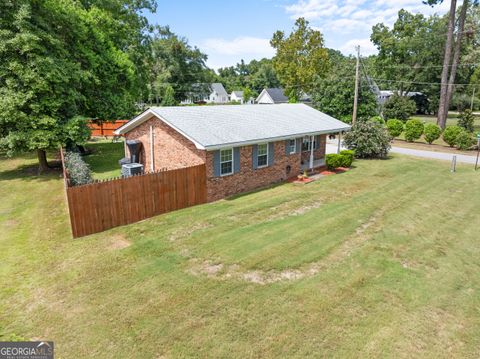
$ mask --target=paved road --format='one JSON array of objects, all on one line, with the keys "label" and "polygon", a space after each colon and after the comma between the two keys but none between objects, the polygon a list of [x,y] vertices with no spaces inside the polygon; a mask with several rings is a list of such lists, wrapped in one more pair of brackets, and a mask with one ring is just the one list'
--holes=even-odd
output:
[{"label": "paved road", "polygon": [[[414,156],[419,157],[435,159],[449,161],[451,161],[453,154],[444,152],[437,152],[398,147],[392,147],[390,152]],[[463,155],[457,154],[457,162],[464,163],[475,164],[476,156]],[[326,153],[337,153],[337,144],[331,142],[327,144]]]}]

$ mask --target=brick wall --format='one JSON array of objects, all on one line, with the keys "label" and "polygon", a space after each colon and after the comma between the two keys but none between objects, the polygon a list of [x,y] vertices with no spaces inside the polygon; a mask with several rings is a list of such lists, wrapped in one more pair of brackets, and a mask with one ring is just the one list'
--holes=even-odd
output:
[{"label": "brick wall", "polygon": [[146,173],[150,171],[151,154],[150,156],[150,126],[153,126],[154,138],[154,170],[165,168],[169,170],[197,165],[205,163],[206,151],[197,149],[194,144],[169,126],[156,118],[154,117],[146,121],[126,134],[126,140],[134,139],[139,140],[143,143],[140,159],[141,163],[144,164]]},{"label": "brick wall", "polygon": [[[240,172],[235,174],[219,177],[214,177],[214,152],[207,152],[207,199],[209,202],[224,198],[234,194],[249,191],[288,179],[288,178],[296,176],[300,173],[300,154],[285,155],[285,141],[279,141],[274,143],[274,164],[265,168],[253,169],[252,156],[252,146],[245,146],[240,148]],[[287,174],[286,168],[289,164],[291,167],[290,173]]]}]

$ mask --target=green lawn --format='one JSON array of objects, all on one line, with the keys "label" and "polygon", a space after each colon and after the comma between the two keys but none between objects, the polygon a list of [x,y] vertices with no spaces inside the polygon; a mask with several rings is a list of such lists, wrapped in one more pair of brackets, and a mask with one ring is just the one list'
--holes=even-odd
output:
[{"label": "green lawn", "polygon": [[71,240],[61,180],[57,174],[39,178],[29,175],[34,156],[0,159],[0,341],[17,337],[54,340],[58,358],[127,358],[216,357],[241,358],[315,357],[442,358],[480,356],[480,254],[479,238],[480,174],[461,164],[456,174],[449,173],[449,163],[398,156],[382,161],[357,161],[353,170],[303,186],[287,184],[226,200],[182,210],[77,240]]},{"label": "green lawn", "polygon": [[124,153],[124,145],[123,141],[112,143],[111,140],[100,140],[93,142],[89,142],[85,147],[92,152],[82,158],[86,161],[85,162],[90,166],[94,179],[106,179],[120,176],[121,172],[121,168],[117,161],[125,156]]}]

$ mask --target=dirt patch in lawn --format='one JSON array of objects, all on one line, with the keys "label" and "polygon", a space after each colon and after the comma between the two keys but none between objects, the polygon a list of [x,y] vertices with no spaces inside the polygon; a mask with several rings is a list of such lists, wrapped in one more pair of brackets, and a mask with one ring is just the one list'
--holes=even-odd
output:
[{"label": "dirt patch in lawn", "polygon": [[194,232],[211,227],[212,226],[208,223],[196,223],[192,225],[193,226],[183,228],[180,230],[174,232],[169,236],[169,240],[171,241],[175,241],[191,236]]},{"label": "dirt patch in lawn", "polygon": [[[219,261],[207,260],[202,260],[198,258],[189,258],[187,272],[197,276],[204,275],[210,278],[222,280],[229,280],[234,279],[262,285],[286,281],[291,281],[298,280],[316,275],[321,271],[337,266],[341,261],[349,256],[356,249],[369,239],[376,230],[374,228],[385,212],[385,209],[379,209],[372,214],[365,222],[361,223],[348,239],[335,248],[321,260],[307,264],[296,269],[274,270],[247,270],[243,269],[237,264],[227,265]],[[309,206],[303,209],[299,207],[300,214],[313,208]],[[321,204],[315,203],[311,205],[314,209]]]},{"label": "dirt patch in lawn", "polygon": [[126,248],[130,246],[131,242],[126,239],[122,234],[115,234],[110,238],[110,242],[108,246],[109,251],[110,250],[118,250]]}]

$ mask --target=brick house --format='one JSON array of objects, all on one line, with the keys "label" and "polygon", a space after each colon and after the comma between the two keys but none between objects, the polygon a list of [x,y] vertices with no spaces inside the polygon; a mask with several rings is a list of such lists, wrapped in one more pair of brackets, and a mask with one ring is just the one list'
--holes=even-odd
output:
[{"label": "brick house", "polygon": [[[280,104],[278,105],[166,107],[152,107],[130,121],[115,131],[116,135],[124,135],[127,140],[139,140],[143,143],[140,161],[145,167],[146,171],[154,171],[162,169],[173,169],[202,164],[206,164],[208,201],[214,201],[228,196],[262,187],[294,177],[303,171],[325,166],[326,135],[350,130],[350,126],[304,104]],[[126,146],[126,156],[130,155]]]}]

